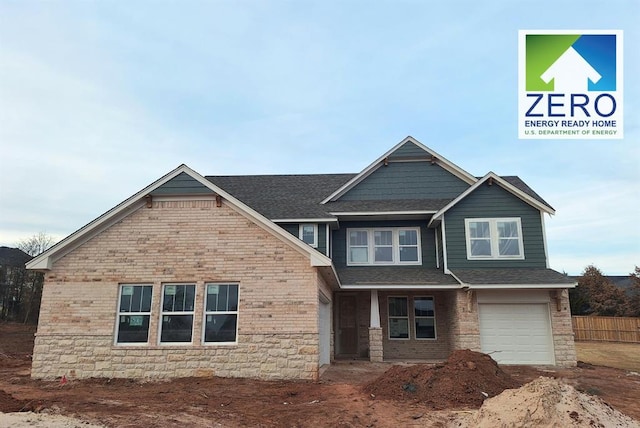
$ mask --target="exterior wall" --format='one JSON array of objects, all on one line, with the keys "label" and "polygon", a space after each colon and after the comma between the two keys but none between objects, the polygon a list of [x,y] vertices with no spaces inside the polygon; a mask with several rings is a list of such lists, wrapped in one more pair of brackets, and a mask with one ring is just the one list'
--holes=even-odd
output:
[{"label": "exterior wall", "polygon": [[[427,228],[425,221],[396,221],[344,221],[340,222],[340,229],[334,230],[331,241],[333,246],[332,253],[333,264],[338,268],[342,268],[347,266],[347,229],[354,228],[373,228],[396,227],[420,227],[422,266],[426,268],[436,268],[435,253],[435,234],[434,229]],[[376,266],[371,265],[372,270],[376,268]]]},{"label": "exterior wall", "polygon": [[[181,376],[222,376],[272,379],[289,378],[315,379],[318,374],[318,283],[322,284],[316,269],[310,266],[309,258],[250,221],[226,204],[218,208],[213,200],[154,201],[152,209],[140,208],[56,262],[46,276],[31,375],[36,378],[51,378],[65,375],[73,377],[128,377],[165,378]],[[205,282],[238,283],[239,290],[238,342],[231,345],[202,345],[202,331]],[[162,283],[196,283],[193,341],[190,345],[172,346],[158,344]],[[153,296],[148,345],[114,345],[114,338],[119,284],[153,284]]]},{"label": "exterior wall", "polygon": [[[527,204],[498,185],[482,185],[451,209],[445,215],[445,231],[447,251],[447,264],[450,269],[459,268],[535,267],[546,268],[546,259],[544,246],[543,229],[541,221],[540,211]],[[525,260],[467,260],[465,228],[464,218],[497,218],[499,217],[521,217],[521,222]]]},{"label": "exterior wall", "polygon": [[[433,165],[429,162],[417,162],[392,162],[385,166],[381,166],[340,198],[341,201],[358,200],[384,200],[407,199],[453,199],[469,187],[467,183],[461,180],[438,165]],[[431,156],[427,153],[423,152],[422,157]]]},{"label": "exterior wall", "polygon": [[574,335],[570,311],[569,294],[567,289],[550,292],[552,297],[550,307],[552,328],[556,365],[566,367],[574,367],[577,363],[577,358],[574,340]]},{"label": "exterior wall", "polygon": [[154,196],[164,195],[187,194],[214,194],[211,190],[187,174],[183,172],[178,175],[153,191],[151,194]]},{"label": "exterior wall", "polygon": [[462,290],[457,290],[449,293],[449,305],[450,343],[450,350],[468,349],[480,352],[481,348],[476,293]]},{"label": "exterior wall", "polygon": [[[448,357],[450,350],[450,337],[449,292],[422,290],[418,291],[408,290],[386,291],[379,291],[380,313],[380,318],[382,329],[382,337],[384,352],[384,359],[434,360],[443,360]],[[389,340],[388,317],[388,300],[389,296],[407,296],[409,300],[409,317],[410,339],[398,340]],[[424,339],[416,340],[415,335],[415,325],[413,315],[413,297],[434,297],[435,309],[436,339]]]}]

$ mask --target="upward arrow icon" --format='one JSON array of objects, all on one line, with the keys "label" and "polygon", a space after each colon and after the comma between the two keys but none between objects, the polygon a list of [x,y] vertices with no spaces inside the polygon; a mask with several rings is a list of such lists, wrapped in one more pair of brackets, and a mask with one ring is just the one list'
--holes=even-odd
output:
[{"label": "upward arrow icon", "polygon": [[601,76],[573,47],[570,47],[540,76],[545,83],[548,83],[554,79],[554,91],[568,93],[586,93],[588,90],[588,80],[597,83]]}]

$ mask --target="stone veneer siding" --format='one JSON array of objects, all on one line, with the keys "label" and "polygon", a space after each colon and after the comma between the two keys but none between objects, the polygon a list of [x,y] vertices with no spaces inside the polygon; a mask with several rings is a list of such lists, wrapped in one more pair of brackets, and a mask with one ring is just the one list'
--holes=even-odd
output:
[{"label": "stone veneer siding", "polygon": [[[98,377],[168,378],[190,376],[220,376],[271,379],[317,379],[318,372],[318,285],[330,296],[328,288],[315,268],[311,267],[309,258],[284,241],[258,226],[225,202],[218,208],[214,200],[168,200],[153,201],[153,208],[142,207],[95,236],[57,261],[46,275],[38,329],[35,342],[32,370],[33,378],[55,378],[63,375],[80,378]],[[224,345],[202,344],[204,290],[206,282],[239,284],[238,344]],[[162,283],[196,283],[196,295],[192,344],[164,346],[158,343]],[[153,284],[153,295],[148,344],[114,345],[119,284]]]}]

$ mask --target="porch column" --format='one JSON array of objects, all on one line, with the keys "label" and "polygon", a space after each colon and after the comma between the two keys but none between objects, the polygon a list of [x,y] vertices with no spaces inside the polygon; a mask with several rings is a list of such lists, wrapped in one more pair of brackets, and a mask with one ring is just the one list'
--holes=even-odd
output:
[{"label": "porch column", "polygon": [[378,296],[377,290],[371,290],[370,305],[370,316],[369,339],[369,351],[370,361],[375,362],[383,362],[383,348],[382,331],[380,321],[380,316]]}]

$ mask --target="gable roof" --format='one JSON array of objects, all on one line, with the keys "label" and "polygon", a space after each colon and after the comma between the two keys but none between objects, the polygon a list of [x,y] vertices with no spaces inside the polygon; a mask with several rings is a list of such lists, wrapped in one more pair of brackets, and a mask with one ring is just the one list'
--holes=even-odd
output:
[{"label": "gable roof", "polygon": [[[471,185],[477,181],[475,177],[426,146],[421,143],[409,135],[403,140],[372,163],[361,172],[321,201],[322,204],[337,200],[376,170],[387,162],[392,155],[402,147],[408,144],[413,145],[430,155],[430,160],[463,181]],[[398,160],[408,160],[399,157]]]},{"label": "gable roof", "polygon": [[[528,192],[520,188],[508,181],[492,172],[489,172],[483,177],[437,212],[433,217],[429,223],[429,227],[435,222],[441,219],[442,215],[462,200],[472,193],[485,182],[495,183],[515,196],[537,209],[550,214],[555,214],[555,210],[540,198],[540,199],[535,198],[531,193],[537,195],[532,190]],[[518,178],[518,182],[530,189]],[[517,182],[512,179],[511,182]]]},{"label": "gable roof", "polygon": [[51,268],[54,261],[62,257],[89,240],[94,236],[143,206],[146,202],[146,197],[151,194],[165,184],[177,177],[193,179],[215,194],[220,196],[234,209],[280,239],[288,243],[299,252],[310,257],[311,266],[332,266],[329,258],[314,249],[275,224],[258,212],[188,167],[183,164],[178,167],[91,222],[70,235],[43,253],[31,260],[27,265],[27,269],[35,269],[46,270]]}]

